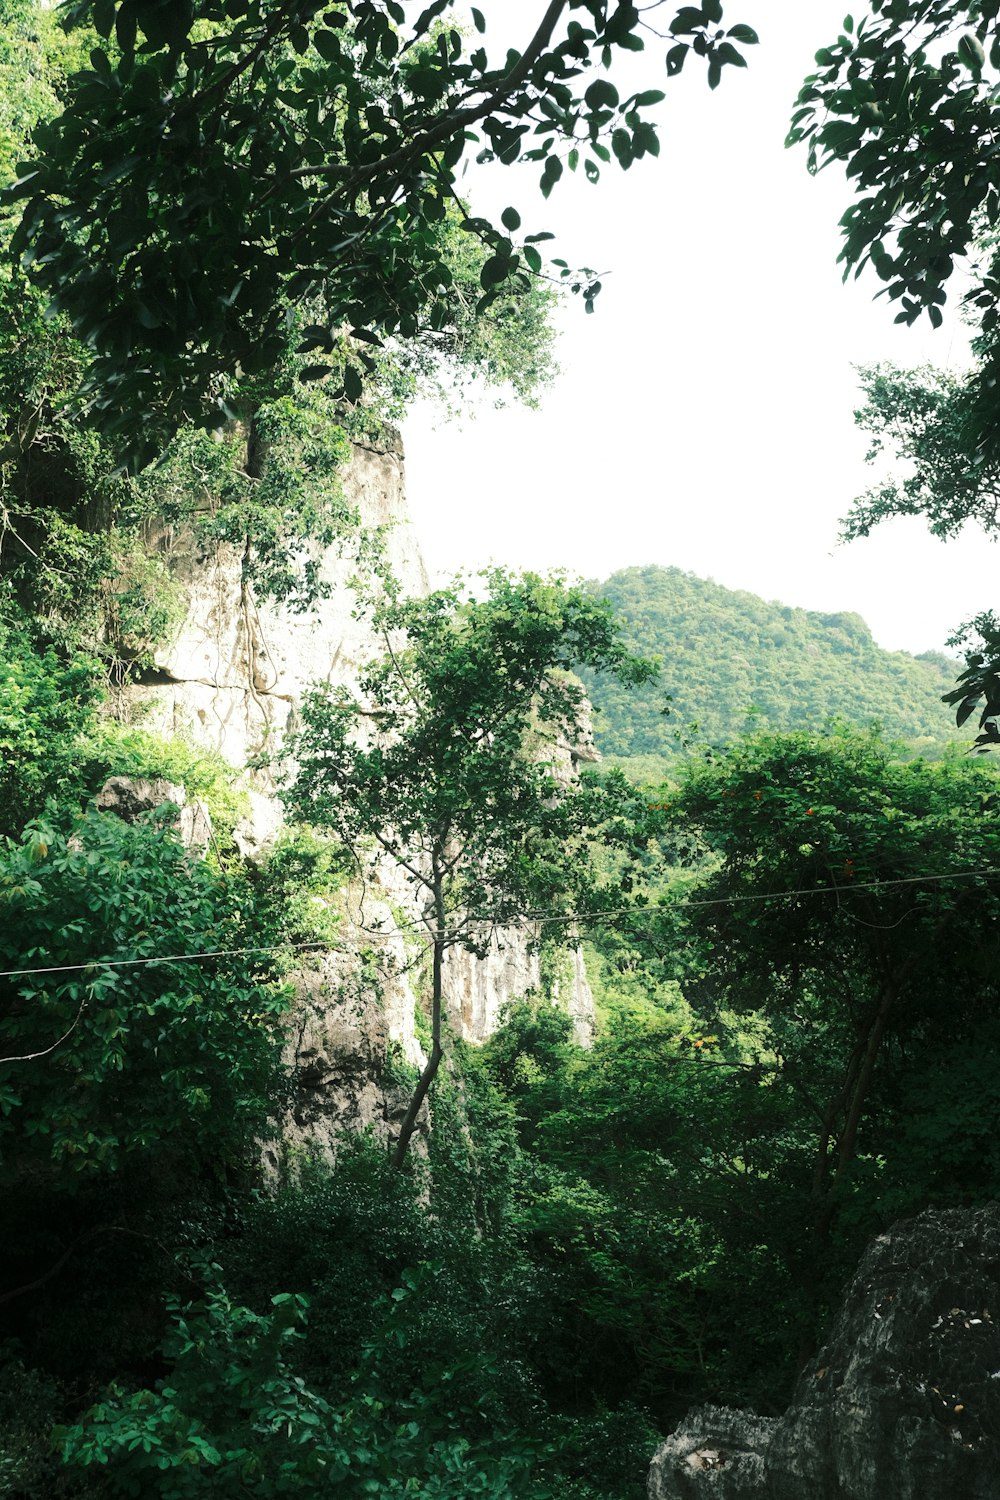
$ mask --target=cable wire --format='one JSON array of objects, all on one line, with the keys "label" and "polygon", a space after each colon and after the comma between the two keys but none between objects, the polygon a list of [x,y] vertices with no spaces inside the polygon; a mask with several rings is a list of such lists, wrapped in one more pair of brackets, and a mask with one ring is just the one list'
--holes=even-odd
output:
[{"label": "cable wire", "polygon": [[165,955],[141,958],[111,959],[97,958],[81,963],[0,971],[0,978],[22,977],[37,974],[48,974],[74,972],[101,967],[118,967],[151,965],[184,962],[208,958],[252,955],[302,949],[322,949],[329,946],[318,940],[312,940],[308,942],[285,943],[263,947],[206,950],[194,953]]},{"label": "cable wire", "polygon": [[[687,897],[645,906],[632,905],[599,912],[577,912],[535,917],[523,916],[498,924],[495,918],[471,916],[466,921],[487,924],[497,928],[583,922],[598,924],[620,915],[654,914],[668,909],[729,906],[745,903],[798,899],[802,897],[828,895],[840,897],[853,891],[874,889],[881,890],[954,880],[984,878],[1000,875],[1000,866],[977,869],[819,887],[799,888],[767,893],[753,893],[715,898]],[[330,944],[319,940],[285,943],[261,947],[207,950],[198,952],[139,958],[98,958],[82,963],[15,969],[0,971],[0,979],[75,972],[102,967],[145,966],[170,963],[181,963],[221,957],[247,956],[308,949],[330,951]],[[426,922],[397,923],[390,929],[362,928],[366,936],[392,941],[402,933],[416,931],[429,932]]]}]

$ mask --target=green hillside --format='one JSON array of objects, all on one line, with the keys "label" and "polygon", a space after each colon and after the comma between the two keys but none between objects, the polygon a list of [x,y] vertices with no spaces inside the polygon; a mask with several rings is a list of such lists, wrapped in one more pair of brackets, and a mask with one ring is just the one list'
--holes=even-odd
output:
[{"label": "green hillside", "polygon": [[[958,665],[940,652],[914,656],[877,647],[865,622],[854,613],[823,614],[765,601],[750,593],[728,589],[675,568],[650,566],[619,571],[594,588],[611,600],[626,623],[627,639],[634,650],[662,661],[660,682],[632,692],[589,675],[585,677],[595,710],[595,739],[605,756],[670,756],[677,752],[676,732],[698,724],[698,738],[714,744],[729,741],[750,728],[820,730],[832,716],[862,728],[877,719],[891,737],[904,739],[923,754],[937,754],[956,734],[952,711],[941,702],[941,694],[954,685]],[[671,713],[661,712],[669,694]]]}]

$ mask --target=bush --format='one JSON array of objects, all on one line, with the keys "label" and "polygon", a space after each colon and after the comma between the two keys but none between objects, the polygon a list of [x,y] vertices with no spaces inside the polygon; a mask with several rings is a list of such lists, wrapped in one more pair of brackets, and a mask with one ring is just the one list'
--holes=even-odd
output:
[{"label": "bush", "polygon": [[172,1326],[163,1350],[170,1372],[155,1388],[129,1392],[116,1385],[75,1424],[59,1432],[65,1464],[86,1468],[101,1465],[104,1493],[162,1500],[244,1500],[248,1497],[309,1497],[330,1488],[345,1500],[418,1496],[425,1500],[546,1500],[552,1493],[531,1478],[537,1446],[511,1432],[481,1433],[476,1412],[456,1405],[451,1370],[412,1369],[412,1383],[386,1381],[383,1360],[407,1346],[412,1329],[419,1324],[425,1288],[441,1271],[426,1265],[407,1272],[381,1308],[381,1320],[341,1401],[327,1400],[293,1372],[289,1350],[302,1333],[308,1300],[290,1292],[273,1295],[266,1315],[234,1304],[218,1282],[210,1283],[202,1300],[183,1308],[174,1302]]},{"label": "bush", "polygon": [[100,695],[98,663],[80,651],[62,649],[14,614],[0,617],[0,835],[16,835],[32,817],[40,815],[49,799],[74,803],[81,793],[80,759],[84,737],[92,731]]}]

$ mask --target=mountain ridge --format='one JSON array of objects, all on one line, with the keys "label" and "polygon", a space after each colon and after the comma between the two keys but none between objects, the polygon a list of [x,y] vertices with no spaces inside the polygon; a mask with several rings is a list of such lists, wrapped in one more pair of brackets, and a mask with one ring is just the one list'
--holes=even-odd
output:
[{"label": "mountain ridge", "polygon": [[851,611],[821,612],[765,600],[745,590],[733,590],[678,568],[652,564],[619,570],[591,588],[611,601],[624,622],[624,638],[634,652],[662,660],[659,681],[632,692],[583,673],[594,710],[595,742],[603,754],[613,760],[638,756],[675,757],[680,737],[693,734],[711,744],[727,744],[749,729],[821,731],[834,718],[861,728],[878,721],[891,738],[904,740],[913,752],[939,756],[952,741],[963,740],[941,695],[953,686],[961,664],[934,650],[917,655],[878,647],[863,617]]}]

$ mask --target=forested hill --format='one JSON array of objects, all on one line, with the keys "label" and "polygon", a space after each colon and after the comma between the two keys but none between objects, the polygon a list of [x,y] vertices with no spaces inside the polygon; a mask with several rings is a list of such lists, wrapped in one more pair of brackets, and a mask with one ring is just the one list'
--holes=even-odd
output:
[{"label": "forested hill", "polygon": [[[731,590],[676,568],[652,566],[621,570],[594,588],[611,600],[626,623],[626,635],[632,650],[661,659],[661,680],[636,691],[586,675],[595,713],[595,739],[607,756],[672,755],[677,751],[676,731],[697,722],[700,737],[712,744],[731,740],[749,728],[821,730],[832,715],[861,728],[879,720],[889,736],[903,738],[921,752],[933,754],[956,735],[953,713],[940,697],[953,685],[959,669],[951,659],[933,651],[918,657],[877,647],[862,617],[852,613],[823,614],[766,601],[750,593]],[[669,716],[662,713],[667,694],[671,699]]]}]

